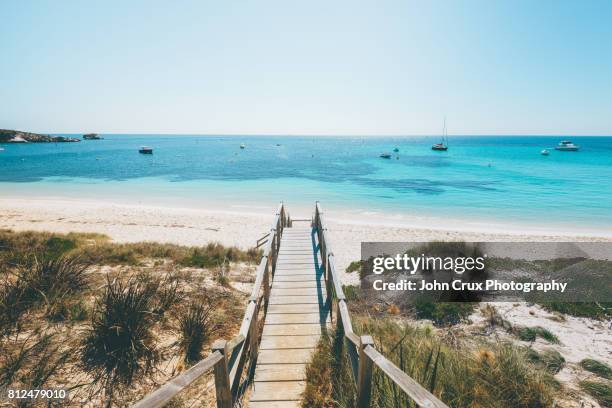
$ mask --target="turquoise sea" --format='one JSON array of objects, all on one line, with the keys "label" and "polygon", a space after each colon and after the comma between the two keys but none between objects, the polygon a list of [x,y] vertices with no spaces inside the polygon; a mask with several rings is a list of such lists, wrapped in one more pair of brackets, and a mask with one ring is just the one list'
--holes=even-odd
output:
[{"label": "turquoise sea", "polygon": [[[573,137],[569,139],[581,146],[580,152],[559,152],[551,149],[564,137],[520,136],[512,137],[450,136],[448,152],[433,152],[430,145],[440,140],[436,137],[323,137],[214,136],[177,135],[133,135],[105,134],[104,140],[49,144],[4,144],[0,156],[0,197],[56,197],[123,200],[133,202],[194,207],[212,205],[222,208],[251,210],[273,208],[281,199],[294,208],[310,208],[316,199],[335,211],[346,210],[351,214],[375,214],[407,220],[420,217],[438,219],[442,225],[453,219],[468,220],[485,225],[489,223],[515,224],[546,228],[550,226],[588,231],[609,231],[612,226],[612,137]],[[154,155],[141,155],[137,150],[142,144],[154,147]],[[379,158],[380,152],[391,152],[395,146],[400,151],[388,160]],[[539,155],[543,148],[550,148],[550,157]]]}]

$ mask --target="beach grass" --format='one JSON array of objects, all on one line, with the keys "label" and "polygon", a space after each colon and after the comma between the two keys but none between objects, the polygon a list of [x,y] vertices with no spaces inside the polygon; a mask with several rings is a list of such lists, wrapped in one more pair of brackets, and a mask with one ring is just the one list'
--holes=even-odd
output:
[{"label": "beach grass", "polygon": [[584,369],[595,374],[604,379],[612,380],[612,368],[606,364],[597,360],[593,359],[585,359],[580,362],[580,366]]},{"label": "beach grass", "polygon": [[[0,387],[24,388],[57,387],[64,388],[75,387],[70,393],[71,401],[65,401],[65,406],[77,406],[79,398],[97,401],[102,405],[129,406],[151,389],[156,381],[164,381],[205,354],[214,338],[231,338],[238,328],[244,312],[245,295],[232,287],[233,277],[238,276],[242,279],[254,269],[259,250],[245,251],[216,244],[194,247],[150,243],[116,244],[99,234],[64,234],[0,231],[0,381]],[[209,398],[196,393],[186,392],[183,398],[193,404],[193,398]],[[217,262],[222,262],[223,285],[218,281],[219,269]],[[184,359],[172,358],[183,355]]]},{"label": "beach grass", "polygon": [[[374,319],[361,316],[353,319],[355,332],[372,334],[377,349],[420,384],[451,407],[552,407],[555,394],[558,390],[558,384],[551,375],[551,370],[531,362],[526,348],[500,342],[454,345],[448,343],[430,327],[418,327],[398,322],[389,318]],[[336,340],[333,336],[320,340],[326,344],[319,345],[319,352],[313,358],[307,371],[308,383],[306,395],[311,404],[302,406],[315,407],[355,406],[355,388],[346,353],[337,354]],[[414,403],[380,371],[375,369],[373,380],[373,406],[382,408],[391,407],[415,407]]]},{"label": "beach grass", "polygon": [[53,258],[68,254],[79,257],[84,261],[97,264],[116,265],[139,265],[147,259],[169,259],[182,266],[206,268],[219,266],[226,262],[257,262],[261,255],[261,251],[254,248],[244,250],[234,247],[226,247],[218,243],[213,242],[200,247],[151,242],[129,243],[114,243],[106,236],[101,234],[79,233],[60,234],[41,232],[15,232],[8,230],[0,230],[0,259],[8,263],[17,263],[27,254],[34,253],[43,254],[47,257]]},{"label": "beach grass", "polygon": [[601,382],[591,381],[584,380],[579,383],[580,387],[585,391],[592,396],[604,407],[612,407],[612,387],[610,384]]}]

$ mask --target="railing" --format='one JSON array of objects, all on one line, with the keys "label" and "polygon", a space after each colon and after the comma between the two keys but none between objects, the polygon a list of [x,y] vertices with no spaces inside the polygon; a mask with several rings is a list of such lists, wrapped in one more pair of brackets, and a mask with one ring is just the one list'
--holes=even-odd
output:
[{"label": "railing", "polygon": [[[317,201],[314,219],[314,226],[317,232],[325,280],[327,299],[327,303],[330,307],[330,316],[333,320],[332,312],[335,305],[335,322],[338,335],[346,340],[342,345],[342,349],[346,345],[357,392],[357,407],[362,408],[370,407],[371,401],[373,367],[375,366],[387,376],[410,398],[418,405],[422,407],[441,408],[449,408],[447,406],[375,349],[372,337],[368,335],[358,336],[353,330],[350,316],[341,282],[334,265],[334,258],[324,221],[324,216],[319,203]],[[345,350],[340,350],[341,354]]]},{"label": "railing", "polygon": [[155,408],[162,407],[184,389],[206,373],[214,370],[216,399],[218,408],[231,408],[243,392],[253,375],[255,366],[260,339],[260,327],[259,320],[260,311],[265,317],[270,295],[271,279],[274,273],[283,230],[291,222],[281,202],[265,246],[262,258],[257,268],[256,279],[238,335],[229,341],[219,340],[213,344],[211,354],[151,393],[133,406],[137,408]]}]

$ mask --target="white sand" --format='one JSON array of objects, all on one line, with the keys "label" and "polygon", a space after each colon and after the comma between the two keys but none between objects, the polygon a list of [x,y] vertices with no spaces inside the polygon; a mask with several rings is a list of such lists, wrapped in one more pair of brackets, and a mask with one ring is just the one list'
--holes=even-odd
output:
[{"label": "white sand", "polygon": [[[186,245],[201,245],[213,241],[245,248],[252,247],[258,239],[270,230],[276,208],[265,209],[257,208],[257,212],[185,208],[83,200],[48,198],[25,198],[1,197],[0,202],[0,228],[20,231],[27,230],[61,232],[93,232],[105,234],[117,242],[157,241]],[[509,225],[506,233],[503,226],[496,226],[497,230],[489,228],[483,230],[469,231],[455,223],[448,225],[458,225],[454,230],[401,227],[379,222],[364,215],[347,217],[347,213],[325,212],[333,248],[337,263],[337,270],[343,273],[343,280],[347,283],[357,283],[357,274],[347,275],[343,272],[349,263],[360,259],[360,243],[370,241],[407,241],[418,242],[432,240],[502,241],[612,241],[612,237],[598,237],[591,234],[561,235],[555,232],[550,234],[518,233],[515,227]],[[295,217],[310,218],[313,214],[300,214]]]}]

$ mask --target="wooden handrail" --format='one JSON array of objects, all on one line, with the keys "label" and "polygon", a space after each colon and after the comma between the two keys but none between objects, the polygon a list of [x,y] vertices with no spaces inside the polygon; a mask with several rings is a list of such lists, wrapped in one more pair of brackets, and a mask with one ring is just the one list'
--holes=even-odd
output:
[{"label": "wooden handrail", "polygon": [[447,408],[449,407],[432,394],[375,349],[371,336],[359,336],[353,331],[350,315],[341,282],[334,265],[334,258],[324,221],[324,214],[318,201],[315,207],[315,214],[313,223],[316,230],[323,263],[323,270],[326,281],[327,301],[331,308],[332,302],[336,301],[336,330],[346,340],[347,350],[357,391],[357,407],[362,408],[368,408],[371,402],[372,370],[374,366],[378,368],[410,398],[419,406],[430,408]]},{"label": "wooden handrail", "polygon": [[[269,299],[272,274],[275,270],[277,256],[283,231],[291,222],[285,210],[283,203],[280,203],[265,244],[262,257],[257,268],[255,283],[238,334],[228,341],[218,340],[213,344],[211,354],[187,370],[170,380],[135,404],[135,408],[161,408],[180,392],[204,374],[214,371],[217,408],[231,408],[239,397],[241,392],[240,383],[244,373],[245,366],[254,367],[260,340],[260,332],[258,323],[260,311],[266,312]],[[249,369],[246,373],[250,380],[251,370]]]}]

